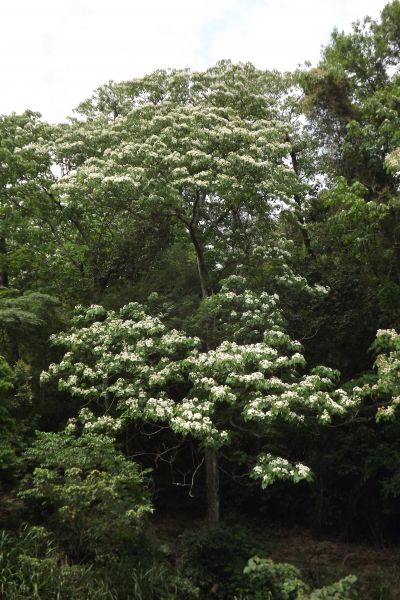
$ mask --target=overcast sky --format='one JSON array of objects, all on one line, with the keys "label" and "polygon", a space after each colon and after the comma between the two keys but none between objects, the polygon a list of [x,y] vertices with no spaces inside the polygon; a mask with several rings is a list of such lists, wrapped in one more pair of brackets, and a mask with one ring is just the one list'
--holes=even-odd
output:
[{"label": "overcast sky", "polygon": [[39,111],[47,121],[63,121],[78,103],[90,95],[96,87],[109,80],[119,81],[139,76],[159,68],[206,68],[224,57],[236,61],[252,61],[258,68],[288,70],[307,60],[315,64],[318,60],[321,46],[327,43],[333,28],[349,30],[352,22],[367,15],[378,17],[387,0],[108,0],[0,0],[0,45],[1,67],[0,114],[22,111],[27,108]]}]

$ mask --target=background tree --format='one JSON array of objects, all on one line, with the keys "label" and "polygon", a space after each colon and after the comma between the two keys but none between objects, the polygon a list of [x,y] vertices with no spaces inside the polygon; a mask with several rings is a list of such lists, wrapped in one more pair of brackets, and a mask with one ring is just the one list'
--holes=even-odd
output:
[{"label": "background tree", "polygon": [[[387,5],[377,21],[368,18],[354,24],[351,33],[333,32],[330,43],[324,48],[319,66],[298,75],[304,92],[303,106],[310,130],[319,148],[314,164],[320,172],[320,183],[324,185],[313,198],[306,213],[315,259],[300,267],[303,274],[319,274],[321,282],[332,290],[324,305],[316,306],[312,346],[316,352],[332,352],[332,347],[337,349],[337,356],[331,355],[332,363],[351,377],[372,365],[367,350],[378,328],[397,327],[399,308],[397,303],[399,279],[398,266],[398,177],[387,168],[384,159],[398,148],[399,115],[398,96],[399,77],[397,44],[393,36],[398,27],[399,5],[397,0]],[[347,354],[343,349],[348,343],[346,332],[351,321],[353,352]],[[323,340],[336,339],[329,351]]]}]

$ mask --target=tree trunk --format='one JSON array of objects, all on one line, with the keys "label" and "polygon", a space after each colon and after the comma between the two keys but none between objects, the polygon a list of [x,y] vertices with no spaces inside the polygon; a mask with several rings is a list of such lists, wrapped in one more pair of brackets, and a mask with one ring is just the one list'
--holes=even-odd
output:
[{"label": "tree trunk", "polygon": [[9,349],[8,354],[8,361],[11,366],[15,365],[20,359],[19,343],[15,334],[12,330],[11,332],[8,333],[8,340],[9,344],[8,345]]},{"label": "tree trunk", "polygon": [[214,527],[218,526],[220,518],[219,480],[218,456],[217,451],[213,448],[206,448],[205,451],[206,478],[207,500],[207,518],[209,527]]},{"label": "tree trunk", "polygon": [[[297,205],[299,213],[299,223],[304,245],[308,254],[311,258],[315,258],[315,255],[311,245],[311,242],[306,222],[304,216],[302,208],[302,202],[300,197],[298,194],[294,194],[294,199]],[[297,155],[293,148],[290,153],[292,164],[293,170],[298,180],[300,180],[300,171],[298,163]],[[289,135],[287,135],[286,139],[290,144],[291,142]]]},{"label": "tree trunk", "polygon": [[0,258],[1,262],[0,269],[0,287],[8,287],[9,285],[8,271],[7,258],[7,253],[6,240],[3,235],[0,239]]},{"label": "tree trunk", "polygon": [[[220,520],[220,506],[219,483],[219,477],[218,456],[217,451],[213,448],[205,448],[205,455],[206,481],[207,503],[207,519],[209,527],[217,527]],[[209,297],[211,292],[208,272],[201,243],[198,239],[193,224],[189,225],[189,235],[195,249],[196,254],[198,271],[201,290],[203,299]]]},{"label": "tree trunk", "polygon": [[198,239],[195,231],[193,226],[189,226],[189,232],[190,238],[193,244],[196,254],[198,272],[201,290],[203,299],[204,299],[210,296],[210,291],[209,276],[208,271],[205,260],[202,246]]}]

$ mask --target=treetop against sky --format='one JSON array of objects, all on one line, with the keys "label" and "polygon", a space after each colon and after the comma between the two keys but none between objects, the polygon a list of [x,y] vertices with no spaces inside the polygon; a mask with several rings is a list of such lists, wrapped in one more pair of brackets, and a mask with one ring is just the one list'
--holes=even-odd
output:
[{"label": "treetop against sky", "polygon": [[2,55],[7,57],[1,68],[3,86],[0,104],[0,114],[23,111],[27,108],[41,112],[45,120],[56,122],[65,120],[77,104],[95,88],[109,80],[119,81],[141,76],[158,68],[182,68],[203,69],[222,59],[253,62],[258,68],[288,70],[305,61],[318,62],[321,44],[327,44],[332,28],[350,30],[351,22],[368,14],[376,18],[385,5],[385,0],[305,0],[301,3],[294,0],[283,0],[279,3],[268,0],[228,0],[193,2],[152,0],[144,1],[114,0],[112,11],[107,0],[69,0],[63,3],[55,3],[50,0],[3,0],[0,7],[2,30],[0,45]]}]

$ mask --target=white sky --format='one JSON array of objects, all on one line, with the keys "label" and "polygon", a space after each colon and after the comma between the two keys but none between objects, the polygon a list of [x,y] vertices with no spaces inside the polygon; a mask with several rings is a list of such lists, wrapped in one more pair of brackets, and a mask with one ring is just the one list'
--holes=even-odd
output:
[{"label": "white sky", "polygon": [[78,103],[88,97],[95,88],[109,80],[119,81],[139,76],[159,68],[185,68],[202,69],[222,58],[229,58],[235,61],[252,61],[258,68],[288,70],[309,59],[314,65],[318,60],[321,46],[327,44],[333,27],[349,30],[352,22],[367,15],[377,17],[388,0],[80,0],[0,0],[0,83],[0,113],[21,112],[27,108],[41,112],[46,120],[55,122],[64,120]]}]

